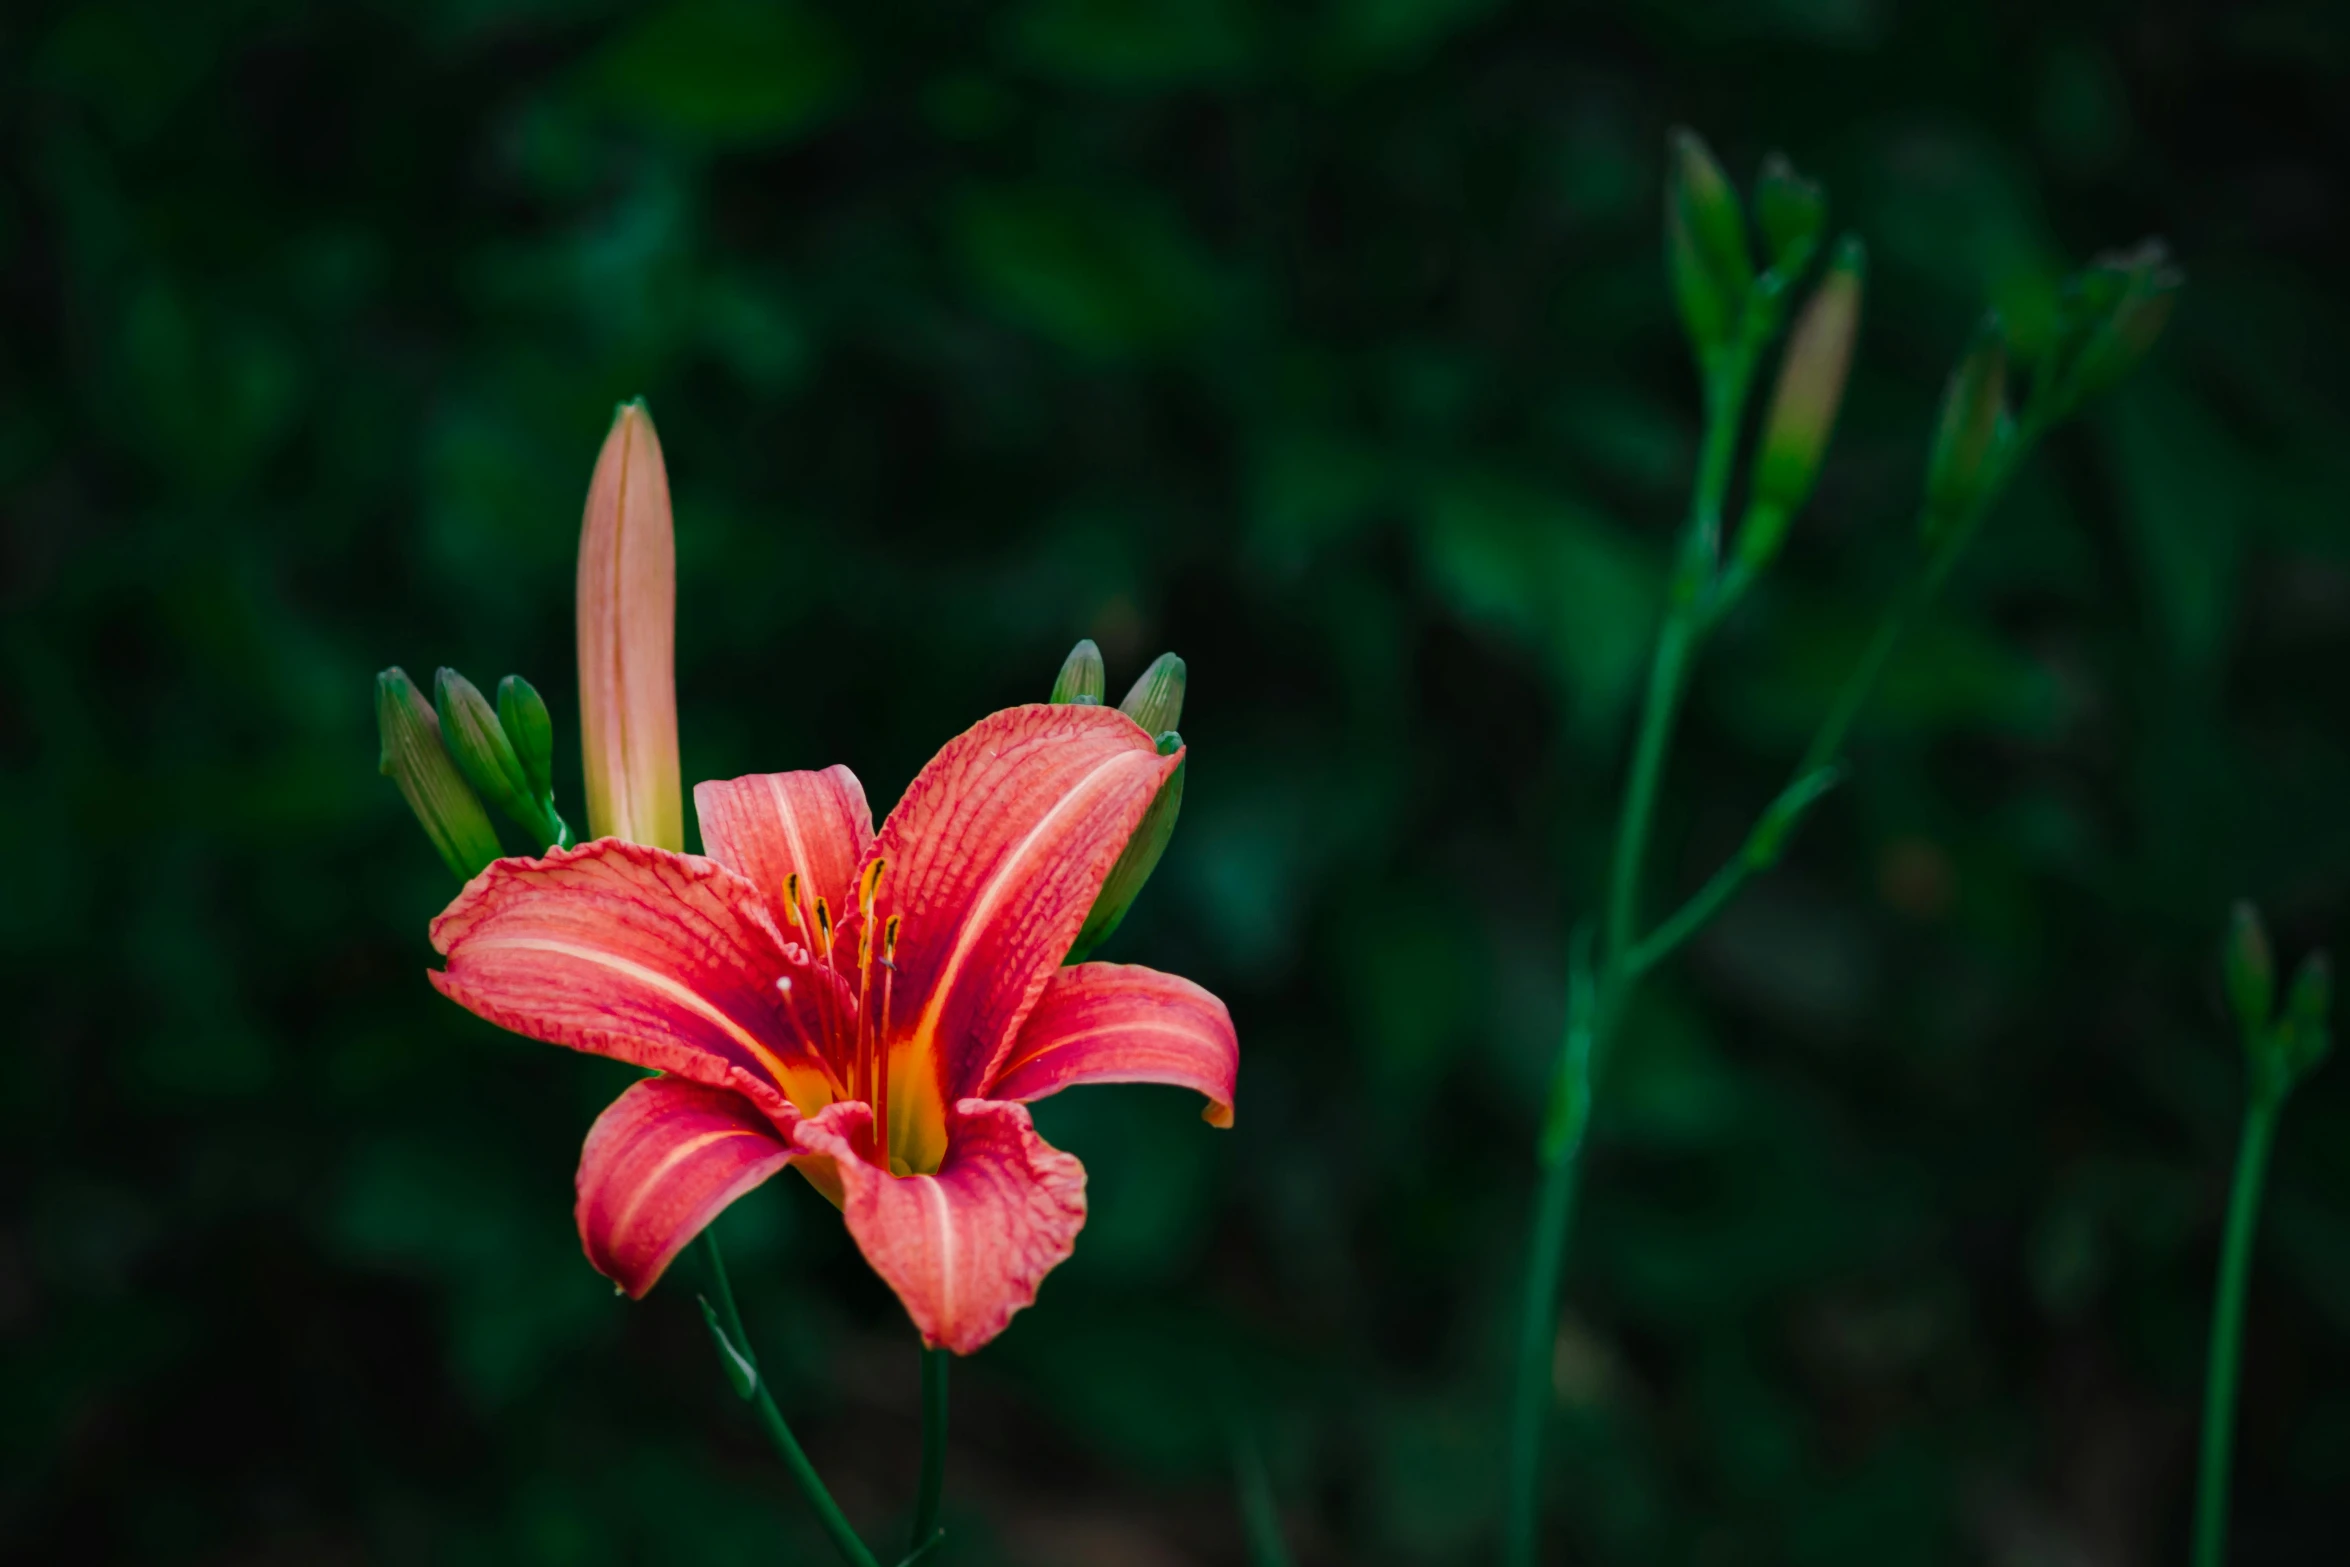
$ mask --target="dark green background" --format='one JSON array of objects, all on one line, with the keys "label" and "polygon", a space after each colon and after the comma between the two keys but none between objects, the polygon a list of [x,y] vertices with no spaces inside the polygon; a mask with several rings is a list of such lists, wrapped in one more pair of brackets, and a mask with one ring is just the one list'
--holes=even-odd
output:
[{"label": "dark green background", "polygon": [[[578,1137],[627,1072],[495,1033],[429,991],[424,924],[452,890],[375,763],[368,677],[386,663],[534,677],[563,729],[561,798],[578,818],[570,596],[580,499],[613,402],[649,397],[677,495],[686,778],[848,761],[885,804],[939,742],[992,707],[1040,696],[1073,638],[1099,638],[1118,690],[1163,646],[1191,660],[1190,791],[1170,859],[1108,954],[1193,974],[1230,1000],[1245,1046],[1237,1130],[1217,1134],[1173,1091],[1093,1089],[1037,1112],[1092,1171],[1092,1220],[1036,1307],[957,1376],[948,1563],[1235,1563],[1229,1431],[1256,1432],[1305,1562],[1468,1563],[1494,1542],[1500,1427],[1537,1108],[1562,1003],[1565,929],[1594,905],[1637,669],[1693,457],[1694,393],[1656,253],[1664,130],[1695,123],[1742,181],[1774,145],[1821,175],[1874,261],[1852,397],[1819,501],[1699,679],[1665,798],[1656,903],[1696,885],[1776,786],[1913,547],[1908,519],[1938,384],[1986,298],[2028,324],[2071,261],[2162,231],[2192,275],[2186,302],[2149,371],[2036,458],[1862,729],[1854,771],[1775,874],[1649,992],[1606,1085],[1558,1346],[1551,1557],[1593,1563],[2179,1562],[2208,1287],[2240,1088],[2210,958],[2228,898],[2264,899],[2288,952],[2350,931],[2350,539],[2343,288],[2350,14],[2325,4],[1895,6],[1888,0],[1515,7],[1459,1],[764,5],[463,1],[10,6],[0,21],[0,747],[7,1025],[0,1107],[0,1549],[23,1562],[814,1563],[822,1547],[715,1366],[684,1277],[629,1306],[580,1259],[569,1210]],[[2290,1107],[2252,1285],[2236,1562],[2310,1562],[2340,1548],[2350,1427],[2350,1071],[2335,1063]],[[850,1511],[894,1536],[914,1483],[912,1335],[815,1194],[780,1179],[723,1223],[762,1353]]]}]

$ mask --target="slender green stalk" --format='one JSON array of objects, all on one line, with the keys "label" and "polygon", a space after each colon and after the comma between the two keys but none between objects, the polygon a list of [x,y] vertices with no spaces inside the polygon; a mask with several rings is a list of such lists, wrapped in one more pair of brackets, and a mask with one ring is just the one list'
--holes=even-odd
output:
[{"label": "slender green stalk", "polygon": [[1292,1567],[1293,1560],[1283,1536],[1276,1499],[1267,1467],[1255,1440],[1245,1427],[1238,1427],[1233,1438],[1233,1452],[1242,1521],[1252,1567]]},{"label": "slender green stalk", "polygon": [[724,1345],[742,1364],[728,1366],[730,1377],[749,1376],[750,1388],[746,1396],[754,1405],[762,1425],[840,1556],[854,1567],[878,1567],[877,1559],[858,1537],[792,1433],[769,1392],[766,1379],[757,1373],[756,1360],[742,1325],[721,1252],[713,1232],[705,1228],[699,1242],[713,1297],[716,1316],[729,1343]]},{"label": "slender green stalk", "polygon": [[1505,1507],[1503,1560],[1510,1567],[1533,1567],[1540,1521],[1540,1447],[1550,1396],[1550,1359],[1595,1059],[1602,1056],[1627,984],[1645,854],[1657,794],[1691,659],[1703,635],[1705,584],[1718,558],[1722,515],[1758,344],[1750,338],[1707,367],[1705,432],[1690,512],[1652,661],[1618,827],[1596,994],[1582,1007],[1571,1001],[1553,1103],[1571,1106],[1570,1119],[1545,1129],[1543,1179],[1534,1214],[1514,1386]]},{"label": "slender green stalk", "polygon": [[2241,1355],[2244,1310],[2250,1258],[2281,1095],[2262,1092],[2256,1085],[2246,1106],[2219,1269],[2210,1343],[2194,1534],[2194,1567],[2220,1567],[2224,1557],[2234,1416]]},{"label": "slender green stalk", "polygon": [[919,1486],[908,1552],[921,1551],[938,1531],[943,1490],[948,1410],[950,1351],[942,1347],[922,1349],[922,1401],[924,1430]]}]

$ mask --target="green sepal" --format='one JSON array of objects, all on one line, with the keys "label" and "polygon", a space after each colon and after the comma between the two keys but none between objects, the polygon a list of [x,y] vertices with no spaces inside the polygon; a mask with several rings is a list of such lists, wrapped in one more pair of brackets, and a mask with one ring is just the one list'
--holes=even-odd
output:
[{"label": "green sepal", "polygon": [[719,1350],[728,1378],[738,1397],[746,1401],[752,1399],[758,1390],[759,1375],[755,1359],[745,1347],[737,1346],[726,1332],[715,1309],[706,1297],[697,1296],[705,1322]]},{"label": "green sepal", "polygon": [[1139,724],[1148,735],[1161,736],[1177,728],[1183,707],[1187,678],[1187,666],[1181,658],[1171,652],[1159,656],[1137,680],[1120,705],[1120,709]]},{"label": "green sepal", "polygon": [[446,748],[439,718],[404,670],[396,665],[377,674],[376,705],[380,739],[379,773],[394,780],[415,817],[453,874],[465,882],[502,855],[501,846],[485,809]]},{"label": "green sepal", "polygon": [[1106,700],[1106,670],[1100,650],[1092,639],[1082,639],[1074,647],[1065,660],[1053,684],[1048,701],[1056,705],[1100,705]]},{"label": "green sepal", "polygon": [[[1064,962],[1080,963],[1113,934],[1152,875],[1170,839],[1180,812],[1188,763],[1187,755],[1168,777],[1144,813],[1105,882]],[[1182,747],[1181,736],[1170,731],[1158,737],[1159,754],[1172,755]]]}]

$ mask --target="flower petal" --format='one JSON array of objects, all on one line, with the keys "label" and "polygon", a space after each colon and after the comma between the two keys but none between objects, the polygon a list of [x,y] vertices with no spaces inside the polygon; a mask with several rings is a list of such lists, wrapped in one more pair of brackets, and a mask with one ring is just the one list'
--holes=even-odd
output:
[{"label": "flower petal", "polygon": [[826,899],[836,921],[847,912],[858,867],[874,836],[871,812],[861,785],[849,768],[837,765],[823,770],[765,774],[696,784],[693,797],[706,853],[765,892],[783,920],[786,880],[796,872],[801,879],[801,930],[807,928],[816,898]]},{"label": "flower petal", "polygon": [[[828,1071],[808,1042],[821,1037],[823,1004],[839,1005],[837,979],[785,945],[756,889],[713,861],[606,838],[535,860],[501,859],[472,881],[431,927],[431,940],[449,963],[429,976],[442,992],[494,1024],[528,1036],[754,1095],[772,1112],[783,1109],[777,1090],[803,1113],[814,1113],[834,1098]],[[777,981],[789,977],[799,1021],[787,1009]]]},{"label": "flower petal", "polygon": [[1210,1100],[1204,1117],[1216,1126],[1231,1126],[1239,1047],[1229,1012],[1218,998],[1190,980],[1134,965],[1087,963],[1061,969],[1049,981],[1008,1056],[985,1091],[990,1098],[1028,1102],[1080,1083],[1154,1082],[1195,1089]]},{"label": "flower petal", "polygon": [[659,1278],[673,1257],[728,1205],[790,1162],[795,1150],[766,1116],[743,1096],[670,1076],[632,1084],[597,1120],[583,1145],[577,1179],[576,1217],[587,1259],[633,1298],[641,1298]]},{"label": "flower petal", "polygon": [[1012,1041],[1044,985],[1067,954],[1110,869],[1181,754],[1160,757],[1151,738],[1122,713],[1101,707],[1033,705],[995,713],[947,745],[920,773],[881,829],[869,857],[888,860],[875,918],[902,917],[892,1004],[903,1038],[936,1064],[944,1104],[977,1093]]},{"label": "flower petal", "polygon": [[936,1173],[899,1177],[885,1172],[854,1152],[870,1134],[871,1111],[863,1102],[845,1101],[798,1128],[799,1148],[831,1157],[841,1183],[844,1219],[871,1266],[897,1293],[926,1344],[969,1355],[1002,1331],[1015,1312],[1032,1303],[1044,1275],[1070,1254],[1086,1214],[1083,1166],[1038,1138],[1024,1106],[967,1098],[947,1112],[948,1152]]}]

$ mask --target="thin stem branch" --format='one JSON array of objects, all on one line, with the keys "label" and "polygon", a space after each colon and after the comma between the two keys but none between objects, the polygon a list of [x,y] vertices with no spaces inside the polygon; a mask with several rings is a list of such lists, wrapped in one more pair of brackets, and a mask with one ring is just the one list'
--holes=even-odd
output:
[{"label": "thin stem branch", "polygon": [[2241,1356],[2244,1311],[2250,1260],[2265,1176],[2281,1096],[2254,1086],[2246,1106],[2219,1268],[2213,1314],[2202,1430],[2194,1538],[2194,1567],[2219,1567],[2224,1559],[2235,1407]]},{"label": "thin stem branch", "polygon": [[1594,1063],[1603,1051],[1630,977],[1627,964],[1636,930],[1640,884],[1655,803],[1690,663],[1703,635],[1704,604],[1720,551],[1721,520],[1759,340],[1755,333],[1705,366],[1706,424],[1690,512],[1677,556],[1665,617],[1658,633],[1618,827],[1598,977],[1593,985],[1581,960],[1574,967],[1586,977],[1570,1000],[1551,1118],[1542,1142],[1543,1177],[1533,1219],[1512,1409],[1502,1558],[1509,1567],[1534,1567],[1540,1523],[1541,1439],[1551,1401],[1550,1361]]},{"label": "thin stem branch", "polygon": [[948,1412],[950,1350],[925,1347],[922,1352],[923,1443],[919,1484],[909,1552],[921,1551],[938,1531],[943,1491]]},{"label": "thin stem branch", "polygon": [[750,1388],[747,1394],[778,1453],[842,1559],[856,1567],[878,1567],[878,1561],[860,1539],[828,1491],[773,1400],[744,1330],[715,1233],[705,1228],[699,1241],[717,1316],[730,1350],[743,1364],[729,1367],[730,1377],[750,1376]]}]

